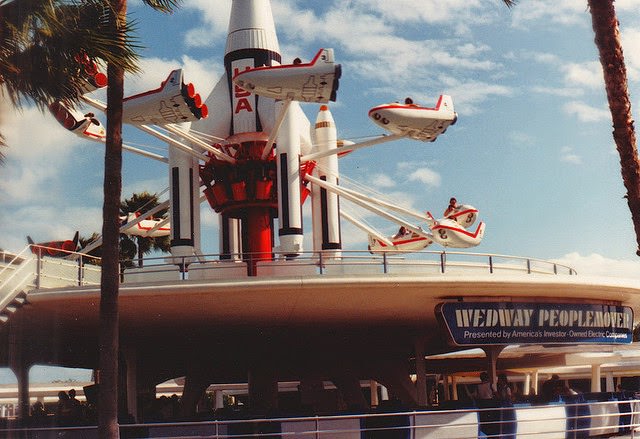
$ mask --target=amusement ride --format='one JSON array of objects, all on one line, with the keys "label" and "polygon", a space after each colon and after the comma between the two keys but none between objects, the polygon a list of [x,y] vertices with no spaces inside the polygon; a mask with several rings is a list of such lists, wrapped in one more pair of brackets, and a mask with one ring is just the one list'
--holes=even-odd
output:
[{"label": "amusement ride", "polygon": [[[467,248],[480,245],[486,228],[482,222],[473,230],[479,210],[467,204],[446,218],[437,219],[427,212],[417,212],[339,185],[339,158],[358,149],[400,139],[433,142],[458,120],[452,98],[441,94],[434,107],[419,106],[411,100],[378,105],[369,110],[369,118],[388,133],[360,143],[338,139],[336,124],[327,104],[336,100],[342,68],[335,62],[333,49],[320,49],[310,62],[303,63],[298,57],[292,64],[282,64],[274,28],[260,24],[249,30],[244,26],[247,20],[241,7],[234,5],[225,55],[226,72],[204,101],[192,84],[185,83],[181,69],[171,72],[158,88],[124,98],[124,122],[168,143],[170,152],[168,159],[124,144],[126,150],[168,163],[171,190],[170,201],[161,207],[170,209],[170,220],[147,226],[139,223],[152,220],[153,212],[138,212],[122,225],[122,233],[151,236],[171,232],[171,254],[175,257],[196,257],[200,251],[198,207],[203,197],[220,218],[220,253],[252,262],[248,269],[254,274],[256,261],[274,259],[275,253],[293,258],[303,252],[302,206],[308,198],[312,205],[313,250],[338,257],[342,248],[340,219],[346,219],[368,234],[369,248],[372,253],[383,251],[411,252],[423,249],[434,243],[444,247]],[[64,128],[85,139],[104,143],[107,132],[93,112],[83,113],[58,101],[50,105],[51,112]],[[355,216],[341,211],[340,198],[401,226],[406,234],[385,236]],[[87,93],[81,99],[99,110],[105,110],[105,104],[92,97],[90,93],[106,86],[106,78],[94,61],[85,58],[80,61],[87,75]],[[301,104],[321,104],[315,123],[311,124],[302,110]],[[86,252],[99,245],[99,241],[81,250]],[[273,223],[278,218],[277,240]],[[261,1],[257,8],[265,8]]]}]

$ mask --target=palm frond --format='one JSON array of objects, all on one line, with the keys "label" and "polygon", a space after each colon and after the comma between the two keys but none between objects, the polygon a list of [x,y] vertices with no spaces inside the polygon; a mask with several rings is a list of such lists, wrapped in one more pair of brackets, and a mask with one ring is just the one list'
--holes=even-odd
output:
[{"label": "palm frond", "polygon": [[181,4],[182,0],[143,0],[144,3],[149,6],[160,12],[168,13],[172,12]]},{"label": "palm frond", "polygon": [[112,16],[110,6],[106,0],[86,0],[82,1],[52,0],[44,2],[40,0],[20,0],[20,2],[0,2],[0,81],[4,82],[10,99],[18,107],[22,97],[31,99],[42,108],[53,99],[63,99],[74,103],[82,93],[87,78],[77,60],[79,56],[87,56],[91,61],[100,60],[132,72],[138,71],[136,50],[140,47],[134,35],[135,22],[114,26],[110,21]]}]

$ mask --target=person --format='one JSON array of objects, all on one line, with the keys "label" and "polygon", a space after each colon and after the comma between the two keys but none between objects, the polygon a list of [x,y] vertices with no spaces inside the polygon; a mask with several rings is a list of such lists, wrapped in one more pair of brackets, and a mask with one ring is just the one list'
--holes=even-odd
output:
[{"label": "person", "polygon": [[531,402],[533,402],[537,400],[537,393],[536,389],[534,385],[531,385],[529,388],[529,393],[527,397],[527,399]]},{"label": "person", "polygon": [[31,415],[31,421],[33,425],[38,426],[42,426],[46,420],[47,416],[47,413],[42,402],[37,400],[32,406]]},{"label": "person", "polygon": [[57,404],[56,413],[56,418],[58,425],[69,425],[73,422],[73,418],[72,414],[73,410],[71,402],[67,393],[63,391],[58,391],[58,397],[59,399]]},{"label": "person", "polygon": [[547,402],[555,400],[558,398],[558,393],[557,389],[560,383],[559,374],[553,374],[550,379],[546,381],[542,384],[541,395],[543,399]]},{"label": "person", "polygon": [[473,399],[484,400],[490,400],[494,398],[494,393],[491,384],[488,372],[481,372],[480,377],[481,383],[477,385],[475,392],[473,394]]},{"label": "person", "polygon": [[405,102],[404,100],[405,105],[415,105],[413,99],[410,97],[405,98]]},{"label": "person", "polygon": [[497,386],[497,398],[502,401],[511,402],[512,400],[512,392],[509,383],[507,379],[506,374],[502,373],[498,375],[497,383],[496,388]]},{"label": "person", "polygon": [[81,403],[76,397],[76,389],[70,389],[68,393],[69,398],[69,402],[72,410],[72,414],[71,414],[75,421],[80,421],[83,416],[83,408]]},{"label": "person", "polygon": [[407,234],[407,229],[403,226],[401,226],[398,231],[393,237],[394,239],[396,238],[400,238]]},{"label": "person", "polygon": [[447,218],[454,213],[458,208],[457,202],[456,198],[452,197],[450,200],[448,207],[445,209],[444,213],[444,217]]}]

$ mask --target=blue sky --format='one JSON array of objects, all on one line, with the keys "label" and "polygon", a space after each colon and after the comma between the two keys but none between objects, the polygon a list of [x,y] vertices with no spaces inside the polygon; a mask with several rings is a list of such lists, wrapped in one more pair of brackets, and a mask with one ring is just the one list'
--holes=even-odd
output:
[{"label": "blue sky", "polygon": [[[480,209],[480,218],[488,224],[483,243],[473,251],[519,255],[560,260],[583,270],[640,278],[640,264],[635,254],[636,245],[611,132],[611,124],[586,1],[523,0],[510,11],[498,0],[454,0],[450,1],[370,0],[332,1],[271,0],[284,63],[296,57],[309,60],[320,47],[332,47],[343,70],[337,102],[331,105],[340,138],[353,139],[382,133],[367,117],[369,107],[407,97],[431,107],[441,93],[452,95],[460,120],[433,144],[405,140],[358,151],[340,160],[341,181],[355,180],[410,208],[441,213],[451,195]],[[3,109],[3,130],[10,145],[0,187],[0,248],[16,251],[25,247],[27,234],[38,240],[70,238],[76,229],[85,237],[101,228],[103,149],[100,145],[80,140],[57,125],[53,118],[27,106],[20,115]],[[184,67],[186,79],[205,97],[223,72],[222,59],[231,0],[185,0],[181,9],[170,15],[155,13],[132,0],[128,11],[138,22],[143,74],[127,79],[126,95],[157,87],[173,68]],[[640,0],[619,0],[615,3],[620,20],[633,105],[640,81]],[[167,166],[125,152],[123,197],[144,190],[158,193],[168,186]],[[217,252],[217,219],[203,206],[203,250],[208,254]],[[166,154],[166,146],[132,128],[125,130],[125,142]],[[366,247],[366,234],[343,222],[346,248]],[[398,227],[367,217],[389,234]],[[302,107],[313,121],[319,106],[308,104]],[[305,216],[306,229],[310,229],[310,218]]]}]

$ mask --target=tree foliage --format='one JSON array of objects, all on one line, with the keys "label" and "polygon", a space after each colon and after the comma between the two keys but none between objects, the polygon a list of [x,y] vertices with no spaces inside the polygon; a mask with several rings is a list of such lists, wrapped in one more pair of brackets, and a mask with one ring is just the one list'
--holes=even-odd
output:
[{"label": "tree foliage", "polygon": [[[143,262],[142,260],[144,255],[148,255],[154,251],[169,252],[170,248],[170,241],[169,236],[157,237],[128,236],[123,234],[120,240],[121,250],[125,248],[131,249],[130,243],[136,243],[133,247],[134,251],[133,255],[128,254],[124,255],[132,260],[135,256],[137,251],[138,261],[138,266],[142,266]],[[156,207],[159,203],[158,196],[145,191],[141,193],[135,193],[129,198],[124,200],[121,204],[121,214],[126,215],[132,213],[142,213]],[[154,215],[154,219],[166,218],[168,213],[168,209],[164,209]]]}]

